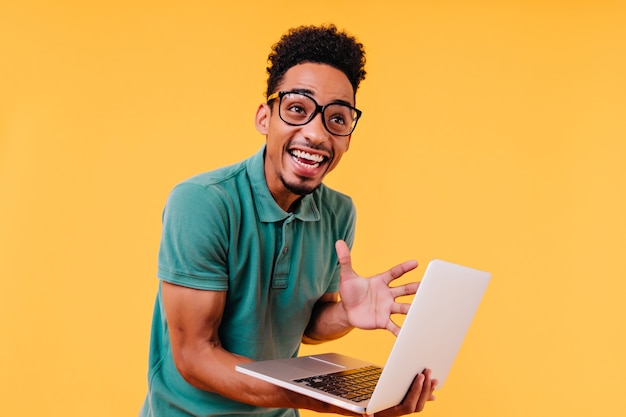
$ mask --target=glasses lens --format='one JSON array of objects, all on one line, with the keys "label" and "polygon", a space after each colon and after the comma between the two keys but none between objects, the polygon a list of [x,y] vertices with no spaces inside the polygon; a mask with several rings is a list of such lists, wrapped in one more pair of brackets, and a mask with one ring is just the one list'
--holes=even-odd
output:
[{"label": "glasses lens", "polygon": [[280,116],[287,123],[295,125],[302,125],[308,123],[312,117],[317,107],[316,103],[310,97],[295,93],[287,93],[282,98],[280,104]]},{"label": "glasses lens", "polygon": [[[309,123],[316,114],[318,104],[310,97],[297,93],[287,93],[282,96],[279,109],[279,113],[282,120],[291,125],[303,125]],[[358,117],[357,111],[348,105],[337,103],[326,105],[323,112],[324,124],[327,130],[333,134],[347,136],[354,130]]]},{"label": "glasses lens", "polygon": [[339,135],[348,135],[352,132],[357,120],[357,115],[353,108],[343,104],[329,104],[324,111],[324,119],[326,127],[331,133]]}]

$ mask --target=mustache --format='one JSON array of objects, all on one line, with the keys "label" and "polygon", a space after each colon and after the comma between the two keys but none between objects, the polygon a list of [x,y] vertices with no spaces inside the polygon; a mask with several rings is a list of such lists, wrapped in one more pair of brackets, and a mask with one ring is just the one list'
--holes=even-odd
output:
[{"label": "mustache", "polygon": [[310,141],[306,139],[298,139],[290,142],[290,146],[294,146],[308,148],[313,150],[320,151],[324,152],[330,155],[330,159],[334,156],[334,152],[332,148],[328,147],[323,144],[315,144]]}]

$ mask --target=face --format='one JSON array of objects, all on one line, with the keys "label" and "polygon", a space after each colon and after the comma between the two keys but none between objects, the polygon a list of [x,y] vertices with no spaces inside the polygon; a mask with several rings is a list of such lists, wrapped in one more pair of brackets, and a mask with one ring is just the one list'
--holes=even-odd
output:
[{"label": "face", "polygon": [[[290,126],[280,119],[278,109],[278,98],[267,104],[261,104],[257,110],[256,121],[257,130],[266,136],[265,175],[268,186],[274,198],[283,209],[288,210],[301,196],[312,192],[321,184],[325,176],[336,167],[344,153],[348,150],[350,138],[333,135],[324,128],[321,114],[317,114],[311,122],[302,126]],[[354,91],[346,75],[333,67],[324,64],[304,63],[291,68],[286,72],[282,82],[278,87],[278,91],[290,91],[294,90],[305,91],[321,105],[338,100],[349,103],[354,106]]]}]

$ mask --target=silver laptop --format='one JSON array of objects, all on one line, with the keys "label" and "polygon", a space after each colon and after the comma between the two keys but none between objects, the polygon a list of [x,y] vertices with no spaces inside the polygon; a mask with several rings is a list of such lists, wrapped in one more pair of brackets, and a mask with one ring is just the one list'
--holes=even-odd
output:
[{"label": "silver laptop", "polygon": [[491,277],[490,273],[440,260],[433,260],[429,264],[386,363],[383,368],[371,363],[339,354],[333,353],[254,362],[239,365],[235,368],[241,372],[272,383],[279,386],[358,413],[372,414],[399,404],[403,399],[415,377],[427,368],[432,369],[432,377],[438,380],[438,389],[444,384],[459,349],[471,323]]}]

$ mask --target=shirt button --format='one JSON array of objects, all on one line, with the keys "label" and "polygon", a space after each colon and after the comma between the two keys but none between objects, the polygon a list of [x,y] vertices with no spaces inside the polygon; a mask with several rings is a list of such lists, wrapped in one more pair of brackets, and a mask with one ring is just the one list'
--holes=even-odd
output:
[{"label": "shirt button", "polygon": [[284,253],[282,254],[287,254],[288,250],[288,247],[285,247],[282,252]]}]

